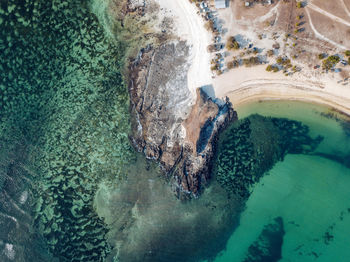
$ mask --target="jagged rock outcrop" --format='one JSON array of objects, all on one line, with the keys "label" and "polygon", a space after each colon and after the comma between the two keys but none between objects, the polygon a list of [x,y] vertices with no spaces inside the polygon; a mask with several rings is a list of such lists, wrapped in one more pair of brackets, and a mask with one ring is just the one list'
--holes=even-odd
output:
[{"label": "jagged rock outcrop", "polygon": [[214,153],[215,142],[218,132],[230,122],[237,118],[236,114],[228,101],[220,103],[215,102],[201,89],[197,89],[197,98],[195,98],[188,88],[187,79],[189,48],[184,41],[165,44],[155,49],[151,47],[142,50],[130,69],[130,83],[129,88],[132,110],[134,114],[133,133],[131,139],[135,147],[149,158],[158,161],[164,171],[174,183],[175,189],[180,197],[197,196],[200,192],[202,184],[207,182],[210,177],[210,166]]}]

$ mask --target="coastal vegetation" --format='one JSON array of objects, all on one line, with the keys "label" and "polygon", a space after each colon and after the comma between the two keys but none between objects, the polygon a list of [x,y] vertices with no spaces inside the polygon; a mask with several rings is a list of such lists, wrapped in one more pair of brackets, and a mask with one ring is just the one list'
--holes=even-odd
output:
[{"label": "coastal vegetation", "polygon": [[213,20],[209,19],[211,20],[208,20],[205,24],[205,28],[209,31],[213,32],[216,31],[215,29]]},{"label": "coastal vegetation", "polygon": [[250,67],[252,66],[261,64],[261,63],[258,57],[257,56],[253,56],[248,58],[242,59],[243,66],[244,64],[246,67]]},{"label": "coastal vegetation", "polygon": [[296,7],[299,8],[299,9],[304,7],[304,3],[300,1],[299,0],[296,4]]},{"label": "coastal vegetation", "polygon": [[229,50],[238,50],[240,47],[239,43],[237,41],[234,36],[230,36],[232,37],[229,37],[226,44],[226,48]]},{"label": "coastal vegetation", "polygon": [[275,65],[269,65],[266,67],[266,71],[271,72],[278,72],[279,71],[279,67]]},{"label": "coastal vegetation", "polygon": [[227,63],[227,67],[228,69],[232,69],[238,67],[239,67],[239,61],[235,59],[234,60]]},{"label": "coastal vegetation", "polygon": [[340,57],[337,55],[332,55],[330,56],[324,60],[322,62],[322,68],[325,70],[329,70],[333,68],[340,60]]},{"label": "coastal vegetation", "polygon": [[271,49],[267,51],[267,55],[268,57],[272,57],[274,55],[274,51]]},{"label": "coastal vegetation", "polygon": [[318,59],[322,60],[323,59],[327,56],[325,53],[321,53],[318,55]]}]

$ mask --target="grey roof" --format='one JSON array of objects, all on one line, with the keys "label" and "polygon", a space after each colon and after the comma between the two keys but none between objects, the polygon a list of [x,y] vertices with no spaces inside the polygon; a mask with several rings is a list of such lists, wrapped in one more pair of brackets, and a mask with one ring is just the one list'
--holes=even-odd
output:
[{"label": "grey roof", "polygon": [[226,0],[215,0],[215,7],[218,9],[222,8],[226,8]]}]

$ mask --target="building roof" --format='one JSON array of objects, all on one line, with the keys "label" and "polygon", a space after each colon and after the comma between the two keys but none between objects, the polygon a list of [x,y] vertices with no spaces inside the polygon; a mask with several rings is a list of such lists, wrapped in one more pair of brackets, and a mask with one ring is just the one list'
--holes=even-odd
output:
[{"label": "building roof", "polygon": [[215,7],[218,9],[222,8],[226,8],[226,0],[215,0]]}]

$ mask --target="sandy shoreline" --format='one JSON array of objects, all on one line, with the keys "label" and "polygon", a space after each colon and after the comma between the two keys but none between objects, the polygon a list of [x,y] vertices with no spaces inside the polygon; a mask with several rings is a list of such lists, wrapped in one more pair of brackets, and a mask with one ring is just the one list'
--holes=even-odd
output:
[{"label": "sandy shoreline", "polygon": [[253,101],[264,100],[272,100],[276,99],[283,100],[296,100],[311,103],[321,104],[326,106],[331,107],[344,113],[350,116],[350,86],[344,85],[344,82],[338,83],[336,79],[332,79],[332,75],[325,75],[321,77],[316,77],[300,75],[290,77],[286,77],[281,73],[270,73],[265,71],[265,65],[248,68],[239,68],[231,71],[215,79],[214,84],[215,95],[220,98],[228,96],[234,107]]},{"label": "sandy shoreline", "polygon": [[[271,93],[258,93],[260,94],[256,94],[249,96],[244,97],[244,99],[240,99],[236,104],[235,102],[235,107],[236,109],[244,105],[255,102],[266,101],[271,101],[275,100],[280,101],[298,101],[307,103],[312,104],[325,106],[331,109],[334,109],[340,112],[345,114],[350,117],[350,109],[345,107],[340,104],[336,103],[333,101],[326,100],[322,97],[314,96],[310,98],[310,96],[306,97],[305,96],[305,95],[298,97],[300,96],[293,97],[280,95],[280,94],[275,95]],[[232,102],[232,97],[236,94],[230,93],[228,96]]]}]

